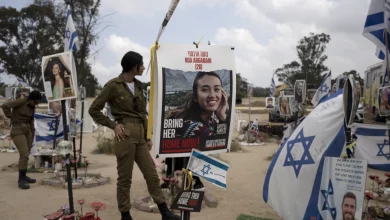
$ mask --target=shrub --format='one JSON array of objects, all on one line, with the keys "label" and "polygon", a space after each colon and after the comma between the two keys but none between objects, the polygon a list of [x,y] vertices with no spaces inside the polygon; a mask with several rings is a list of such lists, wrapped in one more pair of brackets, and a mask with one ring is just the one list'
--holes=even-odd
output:
[{"label": "shrub", "polygon": [[101,134],[95,139],[97,139],[97,143],[96,147],[92,152],[92,153],[97,154],[110,154],[110,155],[114,154],[114,137],[113,133],[110,137],[105,137],[105,136]]}]

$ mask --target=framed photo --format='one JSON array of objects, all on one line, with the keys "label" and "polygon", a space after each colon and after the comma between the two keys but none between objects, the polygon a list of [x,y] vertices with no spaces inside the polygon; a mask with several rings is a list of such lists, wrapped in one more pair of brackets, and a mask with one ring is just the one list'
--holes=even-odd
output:
[{"label": "framed photo", "polygon": [[273,97],[267,97],[266,100],[265,107],[268,109],[273,109],[275,106],[275,98]]},{"label": "framed photo", "polygon": [[295,81],[294,90],[294,96],[297,103],[301,103],[305,102],[306,98],[306,81],[304,80],[297,80]]},{"label": "framed photo", "polygon": [[383,87],[379,88],[378,96],[379,114],[381,116],[389,116],[390,114],[390,106],[389,102],[390,98],[390,86],[385,86],[387,87]]},{"label": "framed photo", "polygon": [[279,107],[280,115],[284,117],[287,117],[292,116],[293,104],[294,100],[294,96],[283,96],[279,97]]}]

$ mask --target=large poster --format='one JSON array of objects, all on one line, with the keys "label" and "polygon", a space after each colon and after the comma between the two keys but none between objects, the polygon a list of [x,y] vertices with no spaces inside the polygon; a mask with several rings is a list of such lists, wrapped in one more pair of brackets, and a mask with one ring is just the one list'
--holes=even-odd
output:
[{"label": "large poster", "polygon": [[304,80],[297,80],[295,81],[294,92],[295,99],[298,103],[302,103],[306,101],[306,81]]},{"label": "large poster", "polygon": [[61,112],[61,100],[74,99],[77,97],[77,82],[76,71],[74,65],[74,60],[73,55],[71,51],[66,52],[42,57],[42,72],[45,94],[48,100],[50,109],[53,113],[57,113]]},{"label": "large poster", "polygon": [[347,159],[343,159],[335,157],[326,157],[324,163],[320,193],[318,202],[318,206],[323,220],[353,219],[360,220],[362,219],[365,185],[366,181],[367,164],[367,160]]},{"label": "large poster", "polygon": [[190,156],[193,148],[208,153],[227,152],[230,148],[230,137],[232,132],[231,123],[235,97],[235,68],[234,51],[232,47],[222,46],[206,46],[199,45],[199,49],[193,45],[161,45],[157,52],[158,73],[157,75],[158,87],[155,91],[155,103],[157,103],[156,126],[154,138],[154,143],[158,143],[156,149],[156,154],[163,157],[179,157]]}]

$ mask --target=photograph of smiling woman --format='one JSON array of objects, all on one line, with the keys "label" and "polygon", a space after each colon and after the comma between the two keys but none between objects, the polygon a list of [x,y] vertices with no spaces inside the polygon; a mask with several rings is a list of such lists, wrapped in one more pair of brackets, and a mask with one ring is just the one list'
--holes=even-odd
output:
[{"label": "photograph of smiling woman", "polygon": [[181,129],[182,138],[188,138],[194,136],[200,137],[201,136],[208,137],[216,135],[217,125],[220,123],[225,123],[227,118],[228,108],[228,97],[226,92],[224,91],[221,78],[216,72],[198,72],[193,82],[192,91],[186,95],[184,104],[168,112],[166,119],[183,119],[184,123],[183,128]]}]

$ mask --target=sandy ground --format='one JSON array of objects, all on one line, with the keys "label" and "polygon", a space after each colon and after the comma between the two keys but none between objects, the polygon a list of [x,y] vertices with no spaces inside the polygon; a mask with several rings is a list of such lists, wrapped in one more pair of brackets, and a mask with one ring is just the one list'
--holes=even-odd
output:
[{"label": "sandy ground", "polygon": [[[217,199],[219,203],[217,208],[204,207],[201,213],[192,213],[191,219],[196,220],[215,219],[234,220],[241,214],[273,219],[280,219],[277,215],[262,199],[262,189],[264,178],[270,162],[266,158],[274,153],[278,148],[277,143],[273,141],[262,146],[254,147],[244,147],[245,152],[221,154],[221,159],[230,164],[226,191],[204,181],[206,185],[206,190],[210,191]],[[6,166],[17,162],[18,153],[0,153],[0,220],[22,220],[26,219],[41,220],[43,215],[52,213],[68,202],[67,189],[41,185],[38,183],[32,184],[30,190],[22,191],[17,188],[17,172]],[[83,139],[83,145],[84,153],[91,163],[87,172],[100,173],[111,178],[111,182],[101,187],[76,189],[73,192],[75,208],[80,210],[76,200],[85,199],[87,204],[84,208],[84,212],[93,210],[88,205],[97,200],[106,204],[106,209],[98,213],[103,220],[111,220],[120,219],[120,215],[117,210],[116,195],[116,161],[114,156],[104,155],[95,155],[90,153],[96,144],[97,131],[93,134],[84,134]],[[146,184],[141,173],[135,164],[131,191],[132,203],[135,197],[148,195]],[[131,213],[135,219],[146,220],[161,219],[159,214],[143,212],[132,208]],[[265,114],[251,114],[251,120],[258,118],[259,122],[267,122],[269,116]],[[38,180],[45,178],[45,174],[34,173],[29,175]],[[369,169],[369,174],[376,174],[382,176],[384,172]],[[249,115],[242,113],[241,118],[248,121]],[[371,187],[368,180],[367,188]],[[8,146],[8,140],[4,143]],[[30,158],[31,163],[34,158]]]},{"label": "sandy ground", "polygon": [[[241,213],[260,217],[278,219],[272,209],[265,204],[262,198],[262,187],[265,173],[270,162],[266,160],[266,157],[273,154],[277,148],[276,143],[269,143],[260,147],[249,147],[245,148],[245,152],[237,153],[222,154],[221,158],[230,164],[230,168],[228,174],[227,191],[220,189],[213,185],[206,183],[206,190],[210,190],[220,203],[217,208],[204,207],[201,213],[194,213],[190,218],[195,220],[214,219],[235,220]],[[62,206],[68,203],[68,195],[66,189],[40,185],[40,183],[32,184],[30,190],[22,191],[17,188],[17,173],[8,169],[0,171],[0,219],[5,220],[44,219],[40,216],[53,212]],[[98,214],[104,219],[108,220],[120,219],[117,207],[115,192],[116,186],[116,161],[114,156],[102,155],[95,155],[90,153],[94,147],[96,142],[94,137],[97,133],[93,134],[88,134],[83,137],[83,147],[87,156],[91,163],[88,172],[100,173],[104,176],[109,176],[112,180],[106,185],[94,188],[89,188],[75,189],[73,193],[75,204],[75,208],[79,209],[77,202],[78,199],[86,199],[88,204],[95,201],[100,201],[106,204],[106,209]],[[133,181],[131,192],[132,202],[134,198],[148,194],[145,182],[141,173],[137,167],[134,168]],[[10,164],[17,162],[18,153],[0,153],[0,164],[1,168],[6,167]],[[135,219],[161,219],[159,214],[142,212],[132,208],[131,212]],[[34,173],[29,175],[38,180],[45,178],[45,174]],[[91,211],[91,208],[84,206],[84,211]]]}]

